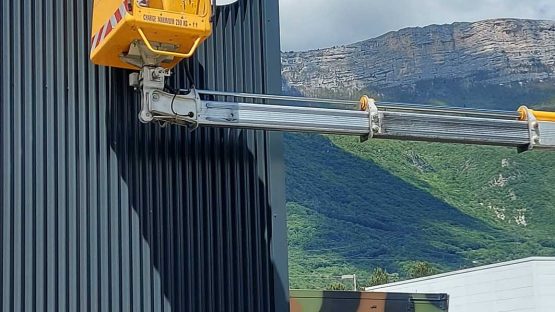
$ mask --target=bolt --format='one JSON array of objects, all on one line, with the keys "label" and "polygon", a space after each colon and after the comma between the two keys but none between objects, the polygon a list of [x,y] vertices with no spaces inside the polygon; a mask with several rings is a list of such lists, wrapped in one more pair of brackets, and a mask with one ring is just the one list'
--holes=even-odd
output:
[{"label": "bolt", "polygon": [[161,98],[160,97],[156,92],[155,94],[153,94],[152,99],[153,101],[157,101]]},{"label": "bolt", "polygon": [[374,132],[378,132],[380,131],[380,127],[377,125],[373,125],[372,127],[372,131]]},{"label": "bolt", "polygon": [[539,127],[539,126],[538,122],[532,122],[532,126],[533,128],[538,129]]},{"label": "bolt", "polygon": [[150,112],[146,111],[141,111],[139,114],[139,120],[143,123],[147,123],[153,120],[153,116]]},{"label": "bolt", "polygon": [[533,138],[532,138],[534,143],[537,144],[540,142],[540,137],[538,136],[533,136]]}]

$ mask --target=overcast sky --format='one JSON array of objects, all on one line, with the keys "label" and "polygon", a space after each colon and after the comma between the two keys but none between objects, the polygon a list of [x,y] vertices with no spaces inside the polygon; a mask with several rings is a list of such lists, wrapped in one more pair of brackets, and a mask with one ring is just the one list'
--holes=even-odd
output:
[{"label": "overcast sky", "polygon": [[279,0],[280,4],[281,32],[281,45],[283,51],[314,49],[351,43],[378,36],[390,31],[412,26],[423,26],[431,24],[442,24],[460,21],[474,21],[493,18],[508,17],[555,20],[555,0]]}]

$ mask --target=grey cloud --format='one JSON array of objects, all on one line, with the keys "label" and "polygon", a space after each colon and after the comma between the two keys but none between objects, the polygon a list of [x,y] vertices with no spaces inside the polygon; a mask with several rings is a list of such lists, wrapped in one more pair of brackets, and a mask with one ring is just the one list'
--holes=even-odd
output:
[{"label": "grey cloud", "polygon": [[280,0],[282,50],[305,50],[346,44],[375,37],[390,31],[396,30],[406,27],[451,23],[459,21],[476,21],[484,19],[507,17],[516,18],[543,19],[555,19],[555,1],[551,0],[420,0],[341,0],[337,1],[325,0]]}]

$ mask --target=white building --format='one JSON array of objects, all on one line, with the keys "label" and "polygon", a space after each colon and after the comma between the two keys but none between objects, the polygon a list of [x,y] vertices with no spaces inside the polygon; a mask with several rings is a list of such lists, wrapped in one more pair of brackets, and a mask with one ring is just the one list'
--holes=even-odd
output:
[{"label": "white building", "polygon": [[534,257],[524,259],[451,272],[422,278],[366,288],[366,291],[385,292],[433,293],[449,293],[449,312],[555,312],[555,257]]}]

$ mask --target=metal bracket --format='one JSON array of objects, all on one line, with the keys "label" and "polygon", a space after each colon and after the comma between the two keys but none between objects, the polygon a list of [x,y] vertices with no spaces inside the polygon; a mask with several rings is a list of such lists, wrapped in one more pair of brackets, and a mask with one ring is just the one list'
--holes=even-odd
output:
[{"label": "metal bracket", "polygon": [[375,103],[375,100],[366,96],[362,96],[359,103],[360,105],[360,109],[364,111],[368,112],[369,131],[367,134],[360,136],[360,143],[365,142],[372,138],[375,133],[379,133],[381,130],[381,120],[378,109]]},{"label": "metal bracket", "polygon": [[192,125],[196,127],[197,123],[197,113],[200,109],[201,103],[199,94],[195,90],[191,90],[186,94],[174,94],[164,91],[165,85],[165,79],[172,74],[169,70],[159,67],[144,67],[139,74],[135,73],[130,74],[129,84],[142,92],[141,105],[141,109],[139,115],[139,120],[144,123],[148,123],[155,120],[163,122],[168,122],[178,124]]},{"label": "metal bracket", "polygon": [[[146,66],[150,66],[154,67],[160,64],[169,63],[173,61],[174,57],[166,55],[156,54],[150,51],[148,47],[144,42],[138,40],[134,40],[130,45],[128,52],[124,54],[120,55],[120,59],[124,62],[133,65],[137,67],[142,68]],[[169,44],[157,43],[152,43],[156,48],[170,51],[177,50],[177,46]]]},{"label": "metal bracket", "polygon": [[539,124],[534,114],[527,107],[523,106],[519,108],[519,112],[524,112],[526,116],[526,120],[528,124],[529,137],[530,141],[529,145],[521,147],[518,147],[518,152],[520,153],[531,150],[540,143],[540,139]]}]

